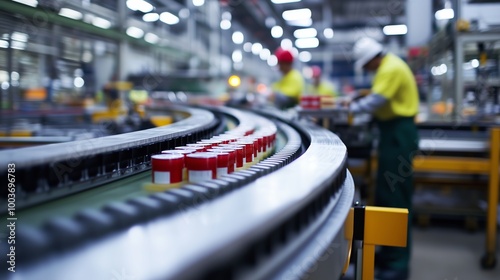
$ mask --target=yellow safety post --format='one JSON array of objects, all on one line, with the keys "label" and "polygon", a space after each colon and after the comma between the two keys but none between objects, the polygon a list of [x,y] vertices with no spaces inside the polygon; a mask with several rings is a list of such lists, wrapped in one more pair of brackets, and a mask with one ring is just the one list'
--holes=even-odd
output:
[{"label": "yellow safety post", "polygon": [[375,246],[380,245],[384,246],[407,247],[407,241],[408,209],[397,208],[377,207],[365,206],[364,223],[363,250],[362,263],[362,280],[374,280],[374,268]]},{"label": "yellow safety post", "polygon": [[486,254],[481,261],[481,265],[485,268],[493,268],[496,263],[495,253],[496,247],[497,211],[499,196],[499,182],[500,148],[500,128],[491,128],[490,143],[490,165],[489,178],[488,195],[487,218],[486,250]]}]

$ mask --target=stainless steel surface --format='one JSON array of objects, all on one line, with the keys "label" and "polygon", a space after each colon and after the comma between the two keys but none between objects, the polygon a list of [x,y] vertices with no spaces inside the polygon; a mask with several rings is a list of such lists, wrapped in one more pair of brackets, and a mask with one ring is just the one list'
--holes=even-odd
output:
[{"label": "stainless steel surface", "polygon": [[420,139],[419,146],[421,151],[436,151],[459,152],[487,152],[489,148],[489,143],[485,140],[465,140],[448,139],[444,140],[434,139]]}]

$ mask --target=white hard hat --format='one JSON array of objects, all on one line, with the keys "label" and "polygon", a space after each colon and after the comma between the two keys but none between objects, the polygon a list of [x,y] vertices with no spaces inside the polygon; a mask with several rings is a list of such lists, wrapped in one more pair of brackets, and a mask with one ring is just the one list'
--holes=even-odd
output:
[{"label": "white hard hat", "polygon": [[355,61],[355,68],[360,69],[367,63],[376,56],[383,51],[383,46],[379,43],[373,39],[368,37],[363,37],[357,41],[354,45],[353,50],[353,57]]}]

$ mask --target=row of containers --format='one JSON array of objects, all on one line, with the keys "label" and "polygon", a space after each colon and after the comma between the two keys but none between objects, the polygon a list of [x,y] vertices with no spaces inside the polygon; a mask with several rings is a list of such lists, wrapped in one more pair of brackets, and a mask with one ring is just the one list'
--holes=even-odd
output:
[{"label": "row of containers", "polygon": [[145,184],[145,189],[149,191],[163,191],[170,188],[177,187],[187,182],[194,183],[210,180],[232,173],[236,171],[246,169],[271,155],[275,147],[277,127],[273,124],[264,127],[260,127],[256,129],[240,126],[225,133],[184,146],[179,146],[171,150],[166,150],[151,157],[152,165],[152,183]]}]

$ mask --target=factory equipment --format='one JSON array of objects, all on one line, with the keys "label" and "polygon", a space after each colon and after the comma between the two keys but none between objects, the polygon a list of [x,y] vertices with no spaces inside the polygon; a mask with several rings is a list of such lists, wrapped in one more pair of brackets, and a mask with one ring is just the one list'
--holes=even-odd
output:
[{"label": "factory equipment", "polygon": [[[338,278],[344,271],[351,242],[345,222],[352,204],[354,192],[352,179],[346,168],[346,148],[335,135],[316,126],[304,124],[299,125],[271,112],[254,113],[225,108],[207,110],[174,107],[191,115],[187,118],[168,126],[96,139],[0,152],[1,164],[15,163],[17,216],[16,277],[52,279],[108,279],[112,277],[132,275],[140,279],[199,279],[203,278],[252,279],[291,277]],[[250,167],[210,181],[185,184],[180,188],[149,194],[142,187],[143,183],[151,180],[151,156],[164,150],[222,133],[228,122],[252,130],[267,123],[278,127],[276,152]],[[1,208],[4,214],[8,205],[2,204]]]}]

